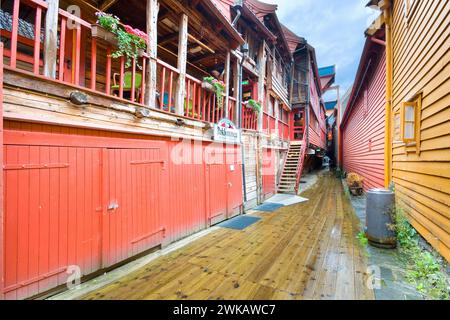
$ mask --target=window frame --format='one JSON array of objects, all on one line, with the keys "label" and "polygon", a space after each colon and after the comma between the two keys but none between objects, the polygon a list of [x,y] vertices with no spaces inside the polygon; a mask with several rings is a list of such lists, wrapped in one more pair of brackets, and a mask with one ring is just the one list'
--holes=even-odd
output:
[{"label": "window frame", "polygon": [[[411,147],[416,146],[416,153],[420,148],[420,122],[421,116],[422,98],[422,94],[418,94],[413,100],[404,102],[402,103],[400,111],[400,139],[407,147]],[[413,134],[414,134],[413,138],[405,138],[405,127],[407,123],[413,123]],[[413,107],[414,116],[414,120],[406,121],[406,107]]]}]

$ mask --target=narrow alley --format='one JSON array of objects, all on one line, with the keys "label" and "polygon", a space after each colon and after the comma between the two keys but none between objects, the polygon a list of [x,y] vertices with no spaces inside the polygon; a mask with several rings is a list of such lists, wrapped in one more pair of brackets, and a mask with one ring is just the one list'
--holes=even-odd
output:
[{"label": "narrow alley", "polygon": [[261,212],[257,214],[261,220],[241,231],[222,228],[166,256],[161,257],[142,268],[109,285],[82,297],[84,299],[373,299],[373,292],[366,287],[367,280],[365,254],[356,237],[359,227],[359,223],[343,190],[341,183],[329,173],[322,174],[313,187],[302,194],[308,201],[295,205],[283,207],[272,213]]}]

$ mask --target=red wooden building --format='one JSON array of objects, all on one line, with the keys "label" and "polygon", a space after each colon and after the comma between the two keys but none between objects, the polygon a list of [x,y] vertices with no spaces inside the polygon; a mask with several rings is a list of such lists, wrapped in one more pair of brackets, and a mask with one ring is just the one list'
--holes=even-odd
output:
[{"label": "red wooden building", "polygon": [[[214,0],[191,1],[188,5],[174,0],[120,1],[72,0],[3,0],[0,11],[3,51],[0,70],[3,137],[3,198],[0,214],[0,237],[2,253],[0,259],[0,298],[21,299],[41,294],[65,284],[72,266],[78,267],[81,276],[91,275],[182,238],[241,213],[252,187],[247,177],[254,177],[256,194],[253,206],[276,192],[276,184],[282,185],[281,168],[290,168],[292,159],[286,156],[290,140],[310,139],[295,156],[295,180],[298,186],[306,147],[323,148],[326,139],[321,134],[323,106],[320,100],[320,86],[314,57],[312,61],[310,113],[318,119],[301,138],[290,130],[290,125],[297,124],[298,118],[288,117],[291,109],[289,63],[292,56],[275,12],[276,7],[251,0],[239,25],[232,24],[239,12],[233,6],[227,15]],[[126,58],[112,56],[118,46],[110,39],[96,35],[96,14],[100,10],[120,17],[120,24],[147,31],[147,49],[128,62]],[[223,144],[213,129],[217,123],[225,125],[224,118],[240,125],[244,142],[233,140]],[[224,105],[220,106],[216,95],[204,86],[202,79],[211,74],[225,82]],[[263,110],[259,113],[243,103],[243,86],[249,86],[251,98],[260,100]],[[249,163],[244,147],[256,151],[254,163]],[[244,50],[240,47],[247,42],[251,51],[243,63]],[[240,78],[239,64],[244,68]]]},{"label": "red wooden building", "polygon": [[[341,124],[342,140],[343,167],[345,172],[355,172],[364,178],[363,186],[365,190],[384,186],[384,150],[385,128],[385,111],[386,63],[384,46],[374,41],[369,36],[365,44],[355,80],[343,116]],[[381,30],[375,37],[382,37]]]}]

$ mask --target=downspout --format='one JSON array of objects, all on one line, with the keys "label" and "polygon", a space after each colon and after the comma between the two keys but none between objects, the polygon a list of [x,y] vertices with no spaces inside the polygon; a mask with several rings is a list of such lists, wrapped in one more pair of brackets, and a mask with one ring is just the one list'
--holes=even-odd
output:
[{"label": "downspout", "polygon": [[383,11],[385,22],[386,52],[386,94],[385,117],[385,140],[384,151],[385,155],[384,162],[384,182],[385,188],[389,188],[392,180],[392,145],[391,141],[392,137],[392,102],[393,88],[392,84],[393,74],[393,59],[392,36],[392,28],[391,5],[389,0],[380,1],[380,7]]}]

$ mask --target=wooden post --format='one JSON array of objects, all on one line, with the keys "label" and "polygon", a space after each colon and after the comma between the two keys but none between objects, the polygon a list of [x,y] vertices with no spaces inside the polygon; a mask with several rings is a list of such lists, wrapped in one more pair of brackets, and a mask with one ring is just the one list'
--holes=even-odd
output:
[{"label": "wooden post", "polygon": [[[2,254],[0,256],[0,300],[4,300],[4,295],[3,291],[4,287],[4,256],[3,252],[4,244],[4,214],[3,210],[4,206],[3,201],[3,168],[0,172],[0,226],[0,246]],[[0,42],[0,57],[2,57],[0,60],[0,144],[0,162],[3,166],[3,104],[2,106],[3,100],[3,44],[4,43]]]},{"label": "wooden post", "polygon": [[240,60],[236,59],[233,63],[233,76],[234,74],[233,83],[234,91],[233,96],[236,100],[236,106],[234,115],[234,119],[229,119],[231,120],[237,125],[238,125],[238,121],[239,109],[241,108],[241,104],[239,101],[239,93],[241,89],[241,85],[239,82],[239,61]]},{"label": "wooden post", "polygon": [[226,89],[225,92],[225,101],[224,105],[225,111],[224,116],[225,118],[229,118],[229,95],[230,75],[230,71],[231,55],[230,51],[227,51],[225,63],[225,68],[224,81]]},{"label": "wooden post", "polygon": [[145,83],[145,104],[150,107],[156,108],[156,96],[157,74],[157,24],[159,8],[159,4],[158,0],[147,0],[146,14],[147,18],[147,24],[146,30],[148,37],[147,53],[149,57],[149,61],[147,71],[147,80]]},{"label": "wooden post", "polygon": [[176,91],[175,96],[175,106],[176,114],[184,115],[184,104],[186,75],[187,55],[188,33],[188,17],[186,14],[182,14],[180,21],[179,30],[178,53],[178,60],[177,67],[179,71],[179,75],[177,83]]},{"label": "wooden post", "polygon": [[258,97],[261,102],[261,112],[259,112],[258,117],[257,129],[258,131],[262,131],[263,116],[264,104],[266,102],[265,95],[265,90],[264,83],[266,72],[266,66],[267,56],[265,47],[266,47],[265,41],[263,39],[258,55],[259,66],[258,87]]},{"label": "wooden post", "polygon": [[51,78],[55,79],[56,77],[57,46],[58,15],[59,7],[59,0],[48,0],[47,2],[48,6],[46,14],[45,25],[44,55],[44,75]]}]

